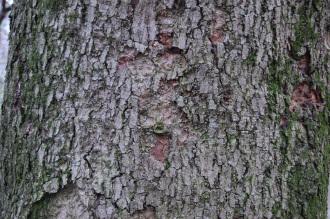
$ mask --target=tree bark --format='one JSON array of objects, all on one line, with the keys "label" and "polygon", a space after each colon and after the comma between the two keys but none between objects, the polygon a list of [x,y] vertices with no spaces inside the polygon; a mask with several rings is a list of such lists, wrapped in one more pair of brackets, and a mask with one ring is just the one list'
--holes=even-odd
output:
[{"label": "tree bark", "polygon": [[89,0],[17,0],[12,11],[10,48],[4,102],[2,107],[0,141],[0,218],[7,218],[326,218],[326,207],[330,148],[329,141],[329,52],[324,45],[327,21],[327,1],[289,0],[232,1],[212,0],[207,1],[193,0]]}]

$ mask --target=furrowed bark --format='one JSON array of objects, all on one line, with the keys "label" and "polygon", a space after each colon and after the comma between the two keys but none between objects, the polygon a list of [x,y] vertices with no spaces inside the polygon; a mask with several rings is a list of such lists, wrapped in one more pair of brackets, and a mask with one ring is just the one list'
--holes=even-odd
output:
[{"label": "furrowed bark", "polygon": [[326,1],[265,1],[131,0],[116,1],[76,0],[17,0],[12,10],[11,41],[4,101],[1,114],[0,167],[0,218],[249,218],[325,218],[329,163],[329,52],[324,45],[327,17]]}]

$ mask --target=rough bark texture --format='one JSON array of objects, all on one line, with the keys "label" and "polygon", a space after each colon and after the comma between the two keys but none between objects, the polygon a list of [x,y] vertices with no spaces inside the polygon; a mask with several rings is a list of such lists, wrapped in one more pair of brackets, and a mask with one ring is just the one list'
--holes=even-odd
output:
[{"label": "rough bark texture", "polygon": [[0,218],[248,218],[325,218],[330,148],[329,143],[329,77],[330,59],[324,43],[327,10],[326,1],[290,0],[261,0],[255,1],[227,0],[120,0],[17,0],[13,10],[8,72],[1,120],[0,161]]}]

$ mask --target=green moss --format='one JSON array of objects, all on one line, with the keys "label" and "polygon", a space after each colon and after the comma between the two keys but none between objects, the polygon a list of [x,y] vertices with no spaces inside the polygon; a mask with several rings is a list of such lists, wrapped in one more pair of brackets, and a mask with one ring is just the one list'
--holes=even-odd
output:
[{"label": "green moss", "polygon": [[279,216],[277,214],[279,213],[282,207],[281,208],[281,203],[279,202],[275,202],[275,203],[272,208],[272,214],[276,216]]},{"label": "green moss", "polygon": [[206,132],[202,134],[201,137],[202,140],[208,140],[209,138],[208,132]]},{"label": "green moss", "polygon": [[202,193],[200,198],[201,198],[202,201],[208,201],[210,198],[210,193],[209,192],[205,192],[203,193]]},{"label": "green moss", "polygon": [[[288,218],[292,218],[296,215],[300,215],[306,218],[326,218],[326,203],[327,205],[326,196],[327,193],[322,194],[319,189],[327,188],[328,185],[324,183],[321,179],[324,172],[321,173],[314,168],[313,164],[309,164],[306,166],[295,166],[290,172],[288,184],[290,190],[289,207],[290,211],[286,213]],[[322,191],[325,192],[326,190]]]},{"label": "green moss", "polygon": [[31,71],[32,71],[36,72],[38,69],[39,62],[41,58],[38,52],[34,50],[29,56],[28,61],[28,65]]},{"label": "green moss", "polygon": [[[280,95],[284,100],[285,102],[286,107],[287,106],[289,105],[290,97],[285,92],[284,88],[288,86],[288,84],[295,84],[298,79],[298,75],[293,73],[292,68],[292,62],[291,60],[287,60],[277,61],[275,60],[269,65],[268,70],[269,68],[269,73],[267,76],[267,88],[268,92],[267,99],[268,109],[269,113],[273,113],[278,114],[278,103]],[[275,118],[278,120],[281,118]]]},{"label": "green moss", "polygon": [[171,166],[171,164],[169,160],[167,159],[166,158],[164,169],[166,170],[170,168]]},{"label": "green moss", "polygon": [[115,151],[115,157],[117,161],[121,160],[122,156],[122,155],[119,149]]},{"label": "green moss", "polygon": [[68,61],[65,65],[64,71],[65,69],[65,74],[69,75],[73,75],[73,63],[70,61]]},{"label": "green moss", "polygon": [[237,137],[233,136],[232,135],[229,139],[229,144],[232,145],[236,145],[237,141]]},{"label": "green moss", "polygon": [[312,3],[315,8],[319,10],[321,9],[323,1],[321,0],[313,0]]},{"label": "green moss", "polygon": [[42,0],[41,3],[41,5],[42,9],[47,10],[54,12],[60,11],[61,10],[65,8],[67,1],[65,0],[56,0],[58,1],[50,0]]},{"label": "green moss", "polygon": [[51,199],[54,195],[48,194],[46,194],[42,199],[38,201],[33,204],[29,213],[27,217],[29,219],[33,219],[46,218],[47,211],[48,207],[48,204]]},{"label": "green moss", "polygon": [[68,15],[68,17],[69,21],[72,22],[76,21],[79,16],[79,14],[75,12],[71,13]]},{"label": "green moss", "polygon": [[[286,218],[291,218],[296,215],[301,215],[305,218],[326,218],[327,191],[329,181],[328,178],[330,154],[329,135],[329,116],[327,111],[325,111],[316,113],[315,117],[311,118],[305,118],[304,126],[308,131],[310,133],[308,137],[308,144],[303,148],[296,148],[301,145],[293,145],[289,150],[299,156],[300,162],[295,164],[291,169],[288,177],[289,195],[289,207],[290,211],[286,212]],[[293,116],[293,119],[297,119],[297,122],[302,122]],[[287,137],[289,138],[293,137],[297,139],[297,136]],[[305,163],[304,165],[298,164],[300,163]]]},{"label": "green moss", "polygon": [[167,134],[168,132],[167,128],[166,128],[164,123],[160,121],[156,122],[156,123],[153,128],[153,132],[156,134]]},{"label": "green moss", "polygon": [[253,65],[255,64],[257,59],[257,55],[256,51],[252,51],[243,62],[245,64],[249,65]]},{"label": "green moss", "polygon": [[64,29],[63,29],[60,34],[60,38],[65,41],[67,40],[71,40],[77,37],[78,35],[79,37],[79,30],[77,28],[73,27],[68,27]]},{"label": "green moss", "polygon": [[[278,102],[284,100],[286,108],[284,111],[288,121],[287,127],[280,130],[281,137],[278,141],[274,142],[274,147],[278,147],[282,155],[282,160],[279,166],[279,171],[285,174],[290,170],[287,180],[289,190],[288,209],[281,209],[281,204],[275,204],[272,210],[273,214],[281,218],[293,218],[299,216],[306,218],[326,218],[326,211],[329,163],[330,158],[329,131],[329,112],[328,112],[330,100],[329,93],[326,88],[324,77],[318,72],[314,72],[313,79],[317,88],[321,90],[324,100],[327,104],[323,112],[318,112],[314,110],[312,115],[303,118],[297,113],[292,113],[287,110],[290,103],[291,95],[285,92],[284,87],[289,87],[289,90],[300,81],[299,74],[292,73],[292,61],[286,60],[283,61],[274,61],[269,67],[268,84],[268,104],[272,118],[279,121]],[[307,136],[304,136],[305,131],[299,134],[299,130],[293,131],[298,123],[302,123],[307,132]]]},{"label": "green moss", "polygon": [[315,33],[314,28],[311,21],[313,10],[309,8],[309,4],[304,4],[298,11],[299,15],[299,19],[297,23],[295,24],[294,29],[295,36],[295,40],[291,42],[293,56],[297,57],[299,51],[305,44],[309,42],[309,43],[314,44],[318,38],[320,34]]}]

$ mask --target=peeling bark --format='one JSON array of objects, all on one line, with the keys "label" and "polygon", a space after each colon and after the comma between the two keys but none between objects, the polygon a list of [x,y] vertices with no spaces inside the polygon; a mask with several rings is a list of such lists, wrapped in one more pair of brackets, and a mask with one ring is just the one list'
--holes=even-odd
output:
[{"label": "peeling bark", "polygon": [[[131,0],[116,1],[94,0],[40,0],[17,0],[12,11],[11,39],[4,100],[1,114],[0,163],[0,218],[253,218],[325,218],[330,149],[329,140],[329,51],[325,46],[328,34],[326,17],[329,12],[324,1],[277,0],[265,1]],[[298,86],[307,88],[298,94]]]}]

